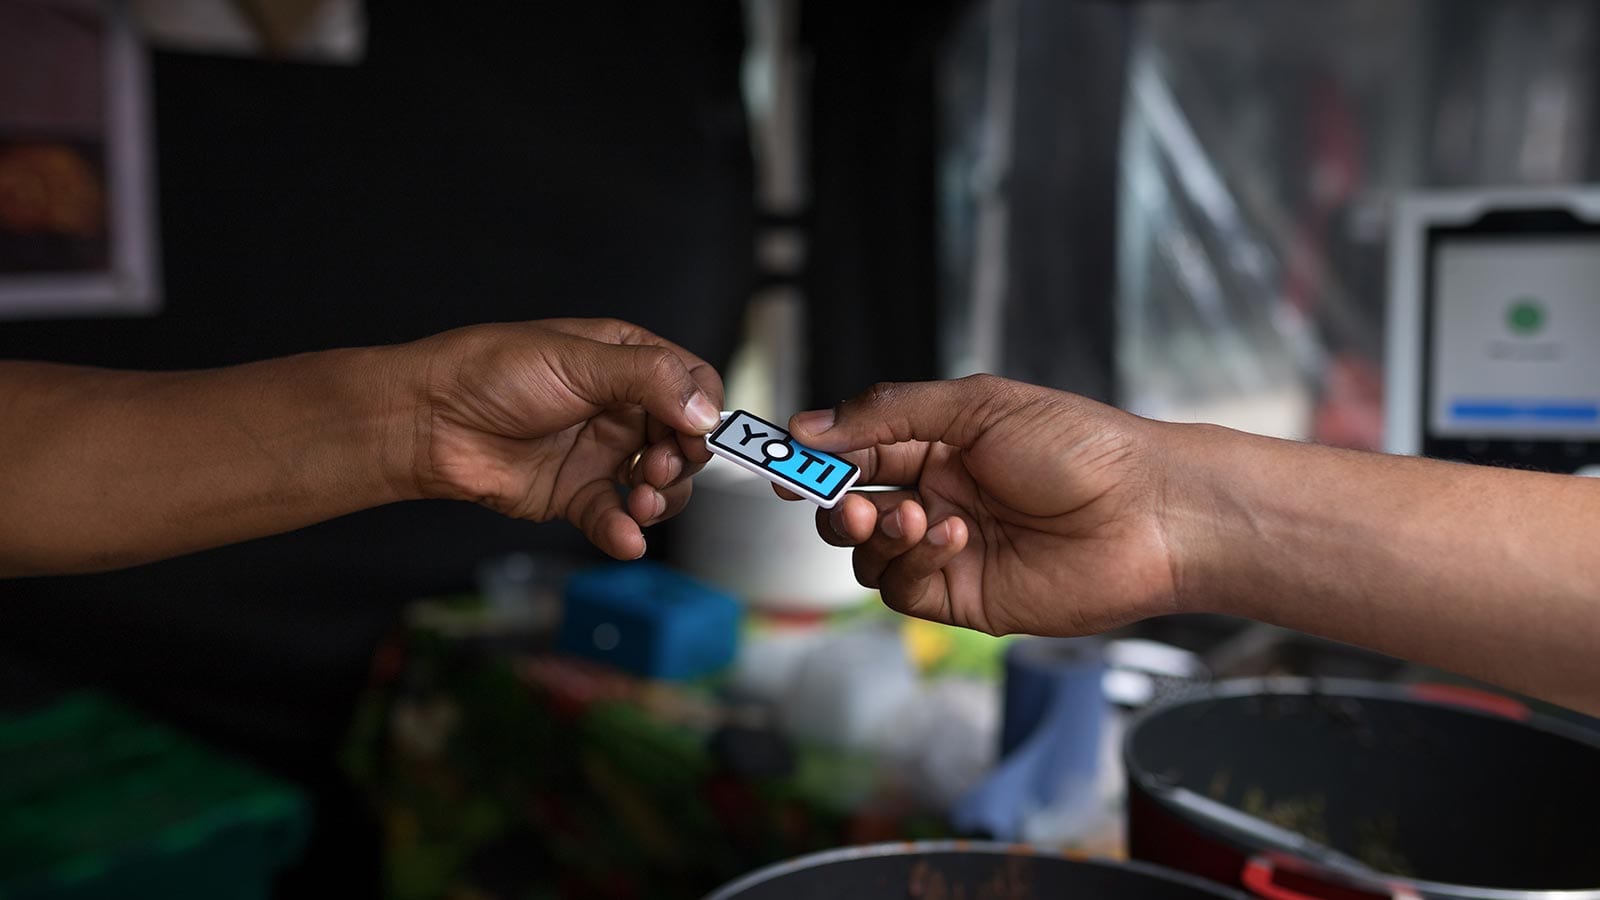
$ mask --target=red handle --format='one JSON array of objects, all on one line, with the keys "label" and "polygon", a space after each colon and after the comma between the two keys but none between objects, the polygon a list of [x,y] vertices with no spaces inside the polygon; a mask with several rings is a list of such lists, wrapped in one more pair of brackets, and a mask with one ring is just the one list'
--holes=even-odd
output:
[{"label": "red handle", "polygon": [[1467,708],[1519,721],[1527,721],[1531,716],[1531,710],[1524,704],[1513,698],[1466,686],[1431,683],[1411,685],[1408,692],[1411,697],[1417,700]]},{"label": "red handle", "polygon": [[1264,857],[1256,856],[1247,861],[1241,874],[1241,883],[1254,894],[1267,900],[1319,900],[1314,895],[1304,894],[1279,885],[1275,880],[1275,867],[1272,862]]},{"label": "red handle", "polygon": [[1417,892],[1405,884],[1391,884],[1387,893],[1363,889],[1353,886],[1334,883],[1326,884],[1314,882],[1313,893],[1305,893],[1280,885],[1275,878],[1277,869],[1272,860],[1264,856],[1256,856],[1247,861],[1240,875],[1241,883],[1254,894],[1266,900],[1329,900],[1333,898],[1360,898],[1371,897],[1383,900],[1420,900]]}]

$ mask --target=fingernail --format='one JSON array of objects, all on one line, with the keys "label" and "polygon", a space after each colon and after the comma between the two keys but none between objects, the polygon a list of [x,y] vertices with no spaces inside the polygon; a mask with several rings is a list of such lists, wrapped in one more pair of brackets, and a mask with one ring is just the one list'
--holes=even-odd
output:
[{"label": "fingernail", "polygon": [[654,498],[652,519],[660,518],[666,511],[667,503],[663,495],[657,492]]},{"label": "fingernail", "polygon": [[646,553],[647,549],[647,543],[641,540],[641,548],[638,554],[633,558],[636,560],[644,557]]},{"label": "fingernail", "polygon": [[951,540],[949,521],[947,520],[929,529],[926,535],[927,542],[935,546],[943,546],[949,544]]},{"label": "fingernail", "polygon": [[835,419],[835,413],[832,409],[802,412],[795,416],[793,422],[795,429],[812,435],[819,434],[828,430],[833,426]]},{"label": "fingernail", "polygon": [[900,518],[900,512],[895,510],[883,518],[881,525],[883,531],[891,538],[898,539],[903,536],[903,530]]},{"label": "fingernail", "polygon": [[714,429],[720,422],[720,412],[703,393],[696,392],[684,407],[690,423],[701,432],[708,432]]}]

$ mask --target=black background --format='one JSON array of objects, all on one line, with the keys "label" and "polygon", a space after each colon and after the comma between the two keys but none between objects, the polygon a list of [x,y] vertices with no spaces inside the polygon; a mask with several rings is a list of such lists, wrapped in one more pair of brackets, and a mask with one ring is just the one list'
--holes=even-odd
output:
[{"label": "black background", "polygon": [[[737,1],[549,4],[478,0],[470,4],[369,3],[368,58],[350,68],[156,51],[152,64],[164,309],[155,317],[0,323],[0,357],[147,369],[203,368],[338,346],[399,342],[474,322],[597,314],[634,320],[723,365],[733,351],[754,274],[749,263],[755,223],[750,152],[738,86],[743,24]],[[60,688],[94,684],[311,790],[317,825],[306,860],[280,884],[280,895],[376,896],[378,863],[375,823],[334,762],[375,644],[409,598],[469,587],[474,563],[509,550],[588,553],[574,529],[507,521],[470,505],[416,502],[372,510],[296,532],[112,574],[0,581],[0,705],[27,705]],[[811,116],[827,149],[813,158],[816,205],[835,228],[812,257],[816,309],[836,320],[831,342],[813,349],[813,402],[831,403],[880,379],[934,378],[933,60],[949,6],[897,2],[857,16],[834,10],[806,24],[819,90]]]},{"label": "black background", "polygon": [[[472,322],[605,314],[639,322],[721,364],[732,353],[750,280],[751,164],[737,81],[743,33],[737,2],[553,5],[475,0],[472,4],[370,4],[369,56],[355,68],[157,52],[152,65],[165,307],[155,318],[0,323],[0,356],[146,369],[210,367],[330,347],[398,342]],[[476,561],[512,549],[580,550],[582,542],[570,527],[512,522],[466,504],[410,503],[366,512],[290,534],[107,575],[0,582],[0,681],[13,703],[77,683],[99,685],[163,718],[309,787],[316,802],[317,830],[305,865],[281,887],[283,895],[371,895],[377,890],[376,837],[362,804],[335,769],[335,754],[376,642],[407,598],[466,587]]]}]

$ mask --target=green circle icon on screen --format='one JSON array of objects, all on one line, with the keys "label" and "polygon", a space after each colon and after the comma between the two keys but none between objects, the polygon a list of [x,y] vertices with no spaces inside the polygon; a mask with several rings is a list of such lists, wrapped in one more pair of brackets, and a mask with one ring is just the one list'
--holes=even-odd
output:
[{"label": "green circle icon on screen", "polygon": [[1546,317],[1543,306],[1537,299],[1530,297],[1521,297],[1512,301],[1507,312],[1507,323],[1512,332],[1520,336],[1531,336],[1537,334],[1544,326]]}]

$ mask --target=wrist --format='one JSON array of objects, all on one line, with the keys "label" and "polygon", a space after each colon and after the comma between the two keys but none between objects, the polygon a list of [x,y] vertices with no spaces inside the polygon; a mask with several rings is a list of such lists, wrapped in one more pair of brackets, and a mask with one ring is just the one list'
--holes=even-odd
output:
[{"label": "wrist", "polygon": [[393,476],[411,499],[445,499],[494,504],[495,486],[508,476],[483,454],[471,431],[452,421],[449,411],[462,398],[462,367],[489,354],[495,347],[494,334],[489,327],[467,327],[386,349],[392,396],[393,453],[388,455]]},{"label": "wrist", "polygon": [[375,423],[373,457],[394,500],[426,499],[435,495],[428,488],[428,451],[431,420],[429,393],[429,355],[419,350],[417,343],[357,350],[350,363],[360,369],[356,377],[366,384],[362,394],[367,407],[366,416]]},{"label": "wrist", "polygon": [[1239,515],[1254,485],[1249,477],[1239,477],[1253,468],[1247,460],[1257,452],[1248,435],[1215,425],[1157,423],[1163,459],[1158,516],[1169,553],[1176,609],[1190,613],[1243,614],[1235,605],[1240,593],[1230,586],[1230,564],[1237,553],[1231,533],[1239,521],[1249,522],[1249,514]]}]

